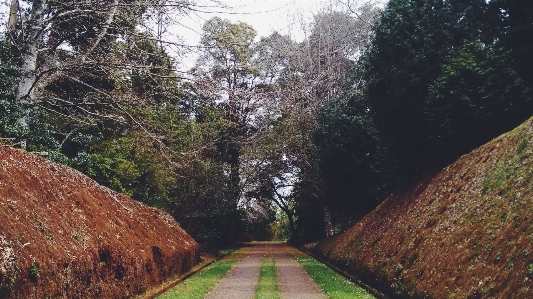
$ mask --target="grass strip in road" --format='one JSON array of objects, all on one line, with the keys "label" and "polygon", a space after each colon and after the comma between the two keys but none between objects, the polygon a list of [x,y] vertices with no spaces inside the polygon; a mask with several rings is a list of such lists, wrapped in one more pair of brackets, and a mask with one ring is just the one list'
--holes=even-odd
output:
[{"label": "grass strip in road", "polygon": [[205,297],[212,287],[214,287],[217,283],[238,261],[238,259],[225,259],[227,260],[222,260],[211,265],[202,270],[171,289],[163,295],[156,297],[159,299],[201,299]]},{"label": "grass strip in road", "polygon": [[375,297],[370,294],[365,290],[337,273],[325,265],[312,258],[295,257],[297,260],[304,269],[327,295],[332,299],[375,299]]},{"label": "grass strip in road", "polygon": [[274,260],[273,258],[264,258],[261,266],[259,280],[254,299],[279,299],[278,287],[276,279],[276,272]]}]

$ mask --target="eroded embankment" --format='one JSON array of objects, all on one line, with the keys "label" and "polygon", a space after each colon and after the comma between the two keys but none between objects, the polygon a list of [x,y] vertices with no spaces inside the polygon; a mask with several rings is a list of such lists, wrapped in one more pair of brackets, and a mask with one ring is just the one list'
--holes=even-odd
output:
[{"label": "eroded embankment", "polygon": [[465,155],[433,177],[427,179],[405,193],[391,196],[375,210],[350,229],[317,245],[314,251],[338,266],[360,277],[369,284],[397,297],[423,298],[533,298],[533,177],[533,120],[531,119],[518,128]]},{"label": "eroded embankment", "polygon": [[0,298],[125,298],[140,293],[172,276],[186,272],[199,261],[199,246],[175,221],[171,216],[159,210],[151,208],[102,186],[77,171],[45,160],[39,157],[7,147],[0,147]]}]

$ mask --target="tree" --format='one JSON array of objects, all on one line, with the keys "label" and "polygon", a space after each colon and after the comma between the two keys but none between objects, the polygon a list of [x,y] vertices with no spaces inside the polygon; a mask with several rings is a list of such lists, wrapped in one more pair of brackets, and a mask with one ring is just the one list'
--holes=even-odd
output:
[{"label": "tree", "polygon": [[13,118],[13,111],[17,109],[17,106],[14,97],[15,90],[19,77],[19,73],[14,60],[13,59],[12,50],[10,44],[2,37],[0,40],[0,137],[14,137],[12,136],[18,132],[15,123],[16,119]]},{"label": "tree", "polygon": [[532,86],[528,86],[513,69],[509,52],[493,45],[483,45],[480,41],[468,42],[462,47],[451,51],[449,61],[441,65],[442,70],[440,75],[429,87],[429,93],[427,98],[421,105],[428,120],[428,141],[432,142],[432,149],[435,156],[440,160],[439,164],[449,163],[462,154],[490,140],[495,137],[516,127],[533,114]]},{"label": "tree", "polygon": [[533,86],[533,60],[530,54],[533,50],[533,3],[529,1],[497,0],[492,0],[489,4],[489,8],[492,16],[491,23],[495,32],[495,37],[499,45],[508,49],[512,58],[511,64],[518,74],[529,86]]},{"label": "tree", "polygon": [[227,126],[220,137],[218,144],[222,160],[230,164],[230,177],[234,200],[237,205],[241,195],[240,174],[242,144],[246,138],[252,134],[255,128],[251,116],[258,107],[258,98],[254,92],[255,84],[254,80],[258,75],[257,71],[252,64],[252,45],[256,32],[250,25],[243,23],[234,24],[229,21],[214,17],[204,23],[201,44],[204,50],[199,59],[195,70],[196,82],[195,91],[201,96],[210,100],[213,104],[217,103],[223,112],[224,118],[228,121]]},{"label": "tree", "polygon": [[324,204],[330,208],[338,223],[345,227],[362,217],[375,208],[388,193],[387,185],[388,175],[388,158],[368,111],[363,102],[358,96],[354,96],[348,100],[328,103],[321,112],[317,126],[314,131],[313,140],[317,148],[317,158],[319,173],[323,180]]},{"label": "tree", "polygon": [[331,99],[346,97],[353,93],[358,91],[359,85],[350,85],[347,79],[353,71],[356,62],[362,51],[368,44],[371,27],[378,15],[378,10],[371,5],[365,5],[358,8],[356,17],[349,13],[335,10],[331,7],[315,15],[311,28],[309,37],[302,43],[301,56],[301,70],[304,74],[307,82],[312,84],[314,96],[322,102]]},{"label": "tree", "polygon": [[[178,0],[128,1],[121,0],[105,1],[90,0],[81,2],[37,0],[35,1],[22,1],[18,6],[16,1],[12,1],[8,35],[11,41],[18,50],[21,75],[15,97],[22,107],[20,113],[19,123],[25,127],[32,106],[38,106],[43,109],[62,113],[68,117],[74,117],[72,110],[79,115],[89,116],[89,121],[95,117],[103,117],[112,118],[120,122],[118,114],[125,115],[123,107],[124,99],[113,94],[114,89],[124,77],[117,76],[117,72],[125,70],[148,70],[147,66],[118,56],[114,52],[117,42],[133,38],[154,39],[150,35],[140,35],[135,29],[141,23],[148,8],[162,6],[173,7],[177,10],[188,10],[188,2]],[[70,90],[82,90],[76,97],[63,97],[64,93],[57,93],[57,86],[69,86]],[[53,91],[48,88],[55,84]]]},{"label": "tree", "polygon": [[[265,92],[255,94],[261,97],[262,110],[260,114],[263,126],[258,126],[257,132],[243,150],[242,177],[243,187],[248,200],[265,202],[278,208],[287,215],[292,240],[301,240],[298,233],[297,215],[311,198],[321,197],[320,186],[312,133],[316,125],[319,112],[325,104],[335,98],[353,92],[345,83],[359,51],[366,43],[371,22],[362,22],[372,20],[374,10],[365,6],[359,19],[344,13],[329,11],[316,15],[308,39],[301,43],[294,42],[289,37],[276,33],[261,39],[255,46],[255,54],[252,65],[259,70],[257,89]],[[321,205],[320,210],[329,215],[326,201],[321,198],[313,203]],[[325,225],[332,227],[329,219]]]},{"label": "tree", "polygon": [[427,0],[423,1],[399,0],[391,0],[383,12],[374,29],[371,44],[362,57],[362,66],[360,70],[365,82],[367,98],[371,116],[383,140],[387,145],[397,164],[399,177],[409,180],[426,172],[433,167],[441,164],[428,137],[428,121],[422,104],[428,97],[429,87],[439,75],[441,71],[441,64],[449,60],[451,49],[461,47],[466,41],[477,40],[484,41],[488,39],[483,28],[487,3],[482,0],[456,1]]},{"label": "tree", "polygon": [[[359,70],[365,80],[365,93],[370,114],[397,168],[396,181],[406,185],[449,163],[461,155],[521,123],[532,113],[531,86],[527,81],[529,70],[517,65],[528,65],[529,59],[523,56],[523,63],[518,59],[520,51],[528,47],[528,38],[523,43],[516,40],[517,36],[531,29],[531,19],[515,10],[518,6],[527,12],[529,5],[518,1],[486,1],[480,0],[454,1],[427,0],[423,1],[391,0],[375,27],[371,45],[364,53],[362,66]],[[525,21],[524,25],[515,23],[518,19]]]},{"label": "tree", "polygon": [[302,134],[304,127],[310,123],[302,119],[297,119],[294,113],[269,120],[269,130],[262,131],[253,142],[251,146],[246,147],[243,156],[246,163],[243,167],[243,179],[245,186],[247,200],[260,202],[267,206],[273,206],[285,213],[289,224],[291,239],[296,238],[296,211],[298,204],[292,192],[302,172],[311,165],[306,158],[307,151],[306,146],[310,144],[308,134]]},{"label": "tree", "polygon": [[[346,214],[353,210],[344,206],[346,213],[336,213],[344,209],[339,208],[348,199],[327,191],[332,180],[321,167],[326,165],[326,158],[320,156],[325,154],[325,140],[318,141],[316,131],[321,125],[321,116],[326,108],[342,104],[343,100],[359,93],[361,86],[359,81],[350,78],[361,52],[367,45],[371,27],[378,12],[373,6],[363,5],[351,12],[343,12],[329,7],[315,15],[311,24],[308,37],[293,51],[289,66],[280,81],[282,85],[280,93],[286,97],[287,92],[291,93],[290,110],[285,113],[284,126],[292,126],[298,150],[293,150],[294,164],[298,166],[297,180],[290,198],[295,202],[295,213],[301,225],[296,225],[295,232],[302,235],[296,235],[295,239],[308,241],[332,234],[333,221],[341,222],[344,217],[340,214]],[[320,230],[316,223],[316,219],[320,214],[324,220]],[[335,132],[329,131],[325,134],[335,134]],[[312,228],[306,230],[304,226]],[[305,114],[305,119],[300,118]]]}]

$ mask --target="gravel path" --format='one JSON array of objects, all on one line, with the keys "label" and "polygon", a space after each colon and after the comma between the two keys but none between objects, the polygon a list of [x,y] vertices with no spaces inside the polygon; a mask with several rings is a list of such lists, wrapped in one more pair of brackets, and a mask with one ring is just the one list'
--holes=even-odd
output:
[{"label": "gravel path", "polygon": [[288,252],[288,246],[282,243],[263,243],[259,242],[251,244],[252,248],[248,252],[247,256],[237,263],[209,293],[205,298],[208,299],[250,299],[254,298],[255,292],[257,286],[258,278],[263,257],[274,257],[277,270],[277,281],[281,299],[289,298],[292,299],[321,299],[325,298],[324,294],[320,291],[317,285],[301,267],[297,261]]},{"label": "gravel path", "polygon": [[204,299],[245,299],[254,297],[264,253],[267,246],[266,243],[254,243],[246,256],[233,267],[224,277],[208,294]]},{"label": "gravel path", "polygon": [[326,298],[317,285],[288,251],[288,246],[280,243],[278,244],[273,244],[273,250],[277,271],[277,278],[279,293],[281,299],[322,299]]}]

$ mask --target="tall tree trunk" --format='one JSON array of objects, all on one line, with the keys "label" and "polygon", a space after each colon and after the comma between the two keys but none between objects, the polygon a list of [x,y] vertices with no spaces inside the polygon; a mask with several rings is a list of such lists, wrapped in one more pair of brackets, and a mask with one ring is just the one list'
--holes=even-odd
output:
[{"label": "tall tree trunk", "polygon": [[47,0],[35,0],[32,5],[29,16],[24,29],[25,32],[21,42],[21,56],[22,64],[20,69],[21,75],[21,79],[18,86],[16,98],[19,102],[28,103],[34,99],[35,90],[37,87],[37,61],[40,47],[43,41],[43,36],[45,27],[43,14],[48,8],[48,4]]},{"label": "tall tree trunk", "polygon": [[14,30],[18,21],[18,8],[19,10],[18,0],[11,0],[9,17],[7,25],[7,34],[10,35]]},{"label": "tall tree trunk", "polygon": [[[232,199],[236,201],[234,203],[235,212],[236,211],[239,203],[240,197],[240,175],[239,171],[240,167],[240,161],[238,153],[235,158],[233,156],[230,166],[230,173],[231,195]],[[230,230],[229,234],[230,242],[234,243],[236,240],[235,229],[235,221],[236,217],[232,216],[230,220],[230,224],[229,228]]]},{"label": "tall tree trunk", "polygon": [[334,232],[331,218],[331,214],[327,206],[325,206],[324,209],[324,216],[325,228],[325,232],[326,238],[328,238],[332,236]]},{"label": "tall tree trunk", "polygon": [[294,216],[292,212],[286,211],[287,217],[288,217],[290,232],[290,239],[293,240],[296,236],[295,230],[295,226],[293,216]]},{"label": "tall tree trunk", "polygon": [[47,0],[35,0],[32,5],[27,23],[24,27],[25,32],[22,38],[21,57],[22,63],[20,69],[21,78],[19,82],[16,94],[16,99],[20,105],[18,113],[19,115],[18,123],[24,131],[28,126],[27,122],[30,112],[30,107],[35,97],[36,89],[38,88],[37,83],[38,76],[37,71],[37,63],[40,45],[42,43],[45,26],[43,18],[44,13],[48,8],[48,4]]},{"label": "tall tree trunk", "polygon": [[16,97],[17,101],[22,104],[27,104],[31,102],[34,98],[35,91],[37,78],[36,73],[38,53],[38,42],[35,40],[27,43],[27,44],[22,54],[22,64],[20,70],[21,74],[21,78],[19,82]]}]

